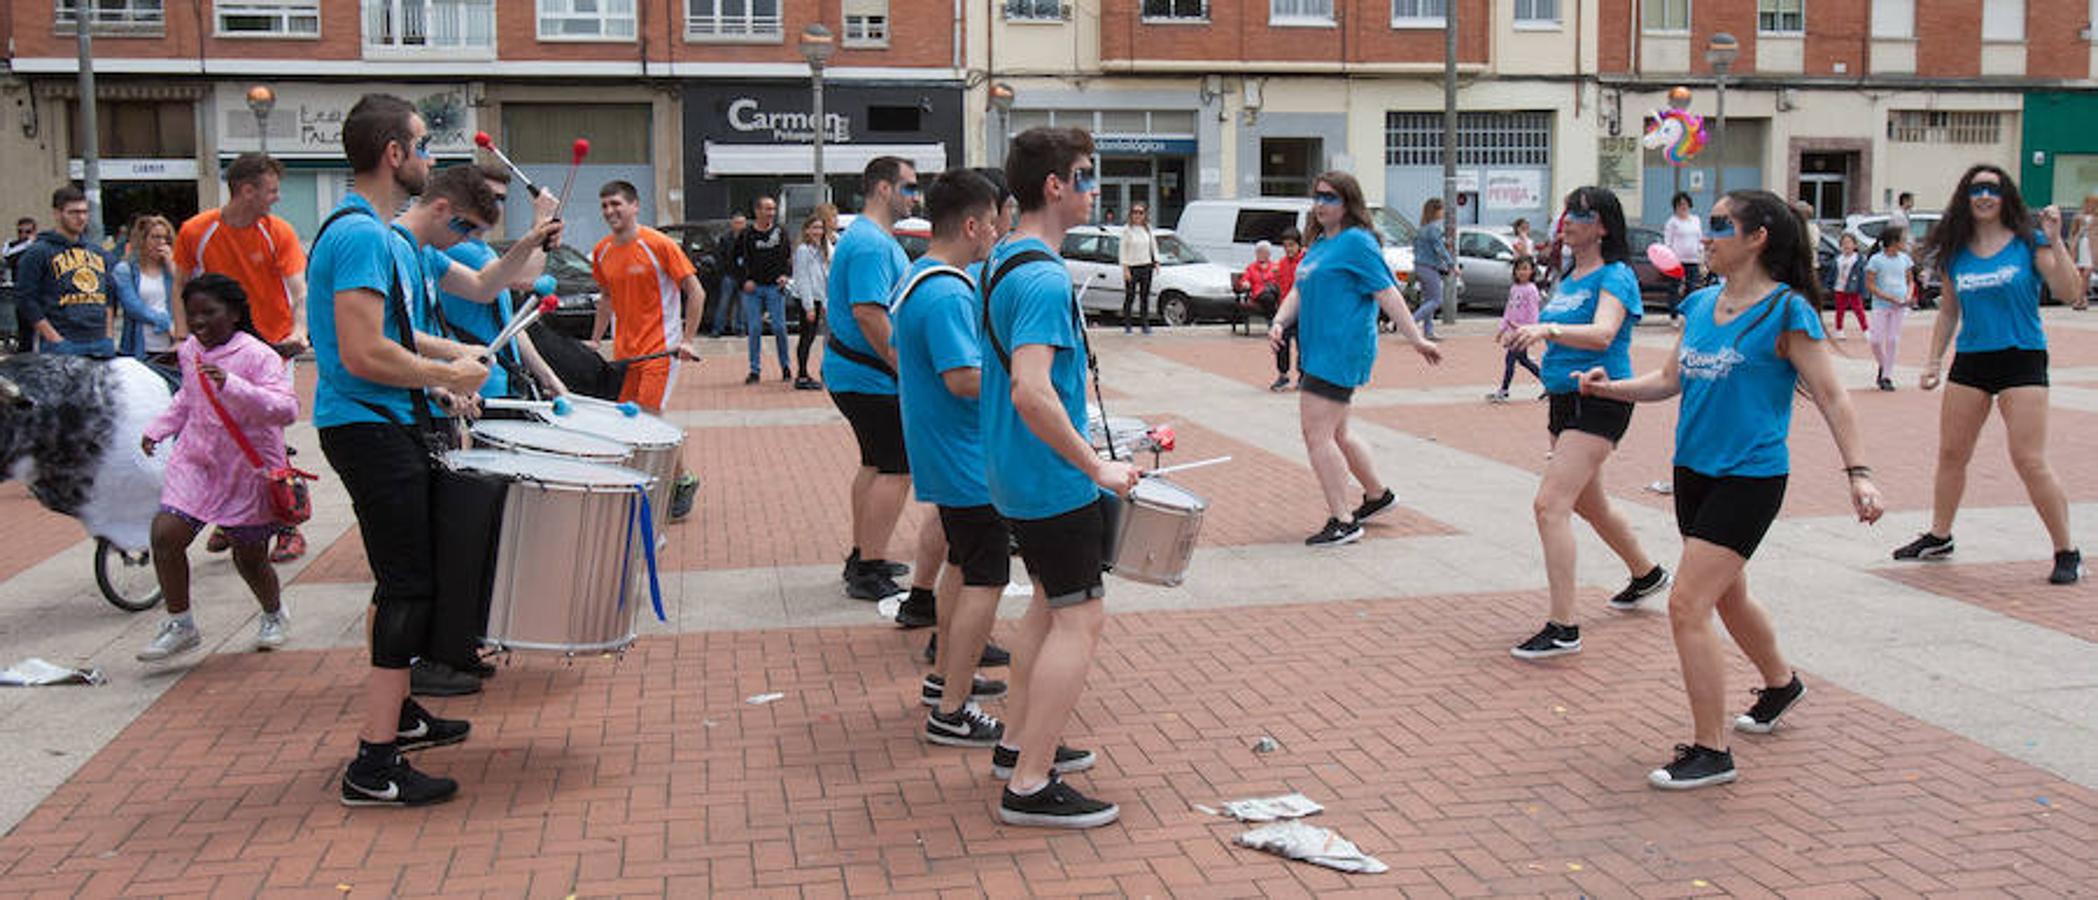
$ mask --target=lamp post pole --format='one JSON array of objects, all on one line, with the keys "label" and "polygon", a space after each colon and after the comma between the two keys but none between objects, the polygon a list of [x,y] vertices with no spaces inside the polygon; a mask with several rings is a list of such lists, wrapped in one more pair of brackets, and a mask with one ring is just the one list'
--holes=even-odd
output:
[{"label": "lamp post pole", "polygon": [[829,201],[825,171],[824,144],[826,128],[824,102],[824,66],[835,50],[835,41],[831,32],[820,23],[812,23],[803,30],[800,40],[800,51],[810,67],[812,98],[812,164],[816,205]]},{"label": "lamp post pole", "polygon": [[[1443,118],[1443,189],[1445,240],[1450,258],[1456,260],[1457,228],[1457,139],[1459,118],[1457,102],[1458,2],[1445,2],[1446,25],[1445,23],[1443,82],[1444,103]],[[1454,296],[1455,282],[1461,281],[1461,272],[1453,271],[1454,277],[1443,278],[1444,296],[1439,316],[1444,324],[1455,325],[1458,298]],[[1422,222],[1420,226],[1425,227],[1430,223]],[[1416,273],[1420,263],[1416,259]]]},{"label": "lamp post pole", "polygon": [[1726,106],[1726,81],[1731,66],[1739,56],[1739,43],[1729,32],[1718,32],[1709,39],[1706,59],[1715,72],[1717,97],[1716,101],[1717,125],[1714,136],[1715,166],[1714,194],[1715,200],[1726,193],[1726,176],[1725,169],[1727,161],[1726,130],[1727,121]]},{"label": "lamp post pole", "polygon": [[95,79],[93,63],[91,30],[97,7],[82,0],[73,4],[76,21],[78,72],[80,157],[82,161],[83,191],[89,206],[85,237],[89,242],[99,243],[104,233],[102,222],[102,193],[99,166],[99,142]]},{"label": "lamp post pole", "polygon": [[988,165],[1002,168],[1010,138],[1010,113],[1016,97],[1014,89],[1007,83],[995,82],[988,87],[988,98],[992,113],[993,128],[986,157]]}]

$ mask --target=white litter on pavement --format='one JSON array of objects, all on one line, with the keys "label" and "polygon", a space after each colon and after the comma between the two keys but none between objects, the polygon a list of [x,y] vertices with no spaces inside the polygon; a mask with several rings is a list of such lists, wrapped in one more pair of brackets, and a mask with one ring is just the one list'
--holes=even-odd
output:
[{"label": "white litter on pavement", "polygon": [[763,693],[756,694],[746,698],[746,703],[752,705],[763,705],[775,702],[782,699],[786,696],[784,693],[776,692]]},{"label": "white litter on pavement", "polygon": [[1269,822],[1284,819],[1295,819],[1323,812],[1324,807],[1301,793],[1293,793],[1271,797],[1226,801],[1219,810],[1197,805],[1196,808],[1212,815],[1218,815],[1252,823]]},{"label": "white litter on pavement", "polygon": [[39,658],[29,658],[5,670],[0,670],[0,686],[39,686],[69,684],[101,685],[106,680],[98,668],[75,669],[56,665]]},{"label": "white litter on pavement", "polygon": [[1239,835],[1235,841],[1243,846],[1345,872],[1380,874],[1388,871],[1388,865],[1365,854],[1355,845],[1330,829],[1310,825],[1300,821],[1287,821],[1265,825]]}]

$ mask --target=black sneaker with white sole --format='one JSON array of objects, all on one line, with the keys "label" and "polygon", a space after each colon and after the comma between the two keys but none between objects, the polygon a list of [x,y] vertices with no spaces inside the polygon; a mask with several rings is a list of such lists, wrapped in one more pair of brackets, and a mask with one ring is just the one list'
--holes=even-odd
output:
[{"label": "black sneaker with white sole", "polygon": [[1578,626],[1570,626],[1548,621],[1540,632],[1524,642],[1510,649],[1511,655],[1519,659],[1533,660],[1577,653],[1582,649]]},{"label": "black sneaker with white sole", "polygon": [[404,701],[399,721],[396,746],[402,753],[463,742],[468,736],[471,728],[469,721],[437,718],[411,699]]},{"label": "black sneaker with white sole", "polygon": [[1647,573],[1631,580],[1626,587],[1611,598],[1608,602],[1613,609],[1624,611],[1636,609],[1642,600],[1666,589],[1672,582],[1672,576],[1664,567],[1657,565]]},{"label": "black sneaker with white sole", "polygon": [[993,747],[1004,734],[1003,724],[997,719],[987,714],[974,702],[969,702],[952,714],[942,713],[936,708],[928,712],[923,737],[927,742],[946,746],[967,747]]},{"label": "black sneaker with white sole", "polygon": [[1392,508],[1396,503],[1396,496],[1393,490],[1388,488],[1380,497],[1376,498],[1365,497],[1361,505],[1356,508],[1353,513],[1353,520],[1358,523],[1363,522]]},{"label": "black sneaker with white sole", "polygon": [[453,798],[458,793],[458,784],[454,779],[426,775],[414,769],[400,753],[396,752],[382,762],[359,758],[348,765],[341,779],[340,800],[345,807],[412,807],[444,802]]},{"label": "black sneaker with white sole", "polygon": [[2051,584],[2060,585],[2074,584],[2081,580],[2085,572],[2081,559],[2080,550],[2057,551],[2054,555],[2054,565],[2048,580]]},{"label": "black sneaker with white sole", "polygon": [[[1051,771],[1056,774],[1070,774],[1089,770],[1097,763],[1097,757],[1093,752],[1059,745],[1056,749]],[[1010,779],[1018,761],[1019,751],[1001,745],[994,747],[992,773],[997,779]]]},{"label": "black sneaker with white sole", "polygon": [[[975,675],[972,679],[972,687],[969,698],[973,701],[985,701],[1003,698],[1009,692],[1006,682]],[[937,674],[927,674],[921,683],[921,701],[924,705],[938,707],[944,696],[944,677]]]},{"label": "black sneaker with white sole", "polygon": [[1781,717],[1805,695],[1804,684],[1795,673],[1786,685],[1776,688],[1755,688],[1750,692],[1758,698],[1748,711],[1736,718],[1735,725],[1736,730],[1749,733],[1764,734],[1772,732],[1777,726]]},{"label": "black sneaker with white sole", "polygon": [[1651,771],[1648,778],[1650,786],[1664,790],[1686,790],[1736,781],[1737,774],[1730,751],[1716,750],[1698,745],[1677,744],[1675,748],[1676,758],[1667,766]]},{"label": "black sneaker with white sole", "polygon": [[1956,547],[1950,534],[1941,538],[1925,531],[1915,540],[1893,551],[1892,556],[1894,560],[1926,560],[1950,556]]},{"label": "black sneaker with white sole", "polygon": [[[992,642],[987,641],[979,658],[978,668],[997,668],[1010,666],[1011,656],[1009,651]],[[922,662],[927,665],[933,665],[936,659],[937,647],[937,633],[929,639],[921,655]]]},{"label": "black sneaker with white sole", "polygon": [[1305,545],[1314,547],[1346,545],[1358,541],[1363,533],[1362,525],[1355,522],[1343,522],[1338,519],[1330,518],[1321,530],[1305,540]]},{"label": "black sneaker with white sole", "polygon": [[909,591],[896,583],[894,579],[875,568],[863,566],[846,584],[846,593],[850,598],[871,602],[878,602],[891,599],[901,599],[907,597]]},{"label": "black sneaker with white sole", "polygon": [[998,816],[1001,822],[1011,825],[1079,829],[1098,827],[1114,822],[1119,817],[1119,806],[1087,797],[1052,774],[1047,783],[1037,791],[1027,795],[1016,794],[1008,787],[1002,793]]}]

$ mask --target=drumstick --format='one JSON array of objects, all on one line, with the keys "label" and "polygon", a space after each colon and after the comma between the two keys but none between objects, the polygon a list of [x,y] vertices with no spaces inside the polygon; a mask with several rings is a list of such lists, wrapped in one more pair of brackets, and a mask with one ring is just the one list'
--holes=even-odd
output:
[{"label": "drumstick", "polygon": [[562,190],[559,195],[560,201],[555,214],[557,219],[565,209],[573,184],[582,161],[589,154],[590,144],[586,138],[577,138],[572,145],[572,160]]},{"label": "drumstick", "polygon": [[544,314],[558,308],[558,300],[550,295],[541,298],[537,303],[531,304],[517,314],[491,342],[482,359],[491,361],[495,354],[518,334],[535,322]]},{"label": "drumstick", "polygon": [[475,139],[476,145],[488,151],[510,170],[526,187],[530,195],[535,197],[544,192],[543,188],[531,181],[524,171],[507,157],[497,146],[491,136],[486,131],[476,132]]},{"label": "drumstick", "polygon": [[1231,461],[1233,457],[1227,455],[1209,459],[1171,466],[1153,470],[1143,473],[1145,477],[1160,476],[1223,463]]},{"label": "drumstick", "polygon": [[482,403],[484,410],[501,410],[538,413],[551,413],[556,416],[567,416],[572,408],[566,397],[557,397],[551,401],[534,401],[511,398],[486,398]]},{"label": "drumstick", "polygon": [[630,364],[673,356],[680,352],[677,348],[648,354],[610,360],[608,365],[617,365]]}]

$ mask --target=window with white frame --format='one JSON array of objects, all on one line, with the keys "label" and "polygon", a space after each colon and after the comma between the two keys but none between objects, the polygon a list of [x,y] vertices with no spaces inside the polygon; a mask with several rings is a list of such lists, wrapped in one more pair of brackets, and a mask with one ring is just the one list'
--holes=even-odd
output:
[{"label": "window with white frame", "polygon": [[1804,34],[1804,0],[1758,0],[1758,32],[1773,34]]},{"label": "window with white frame", "polygon": [[1447,21],[1446,0],[1392,0],[1392,27],[1443,27]]},{"label": "window with white frame", "polygon": [[841,45],[846,47],[867,48],[888,47],[890,40],[890,13],[889,0],[842,0],[843,31],[841,37]]},{"label": "window with white frame", "polygon": [[538,0],[538,37],[543,40],[631,40],[636,37],[637,27],[635,0]]},{"label": "window with white frame", "polygon": [[[1550,167],[1552,113],[1547,111],[1460,112],[1458,113],[1457,166]],[[1440,166],[1443,159],[1443,112],[1387,112],[1386,133],[1386,164],[1392,166]]]},{"label": "window with white frame", "polygon": [[1142,0],[1142,18],[1149,20],[1206,20],[1208,16],[1208,0]]},{"label": "window with white frame", "polygon": [[79,22],[81,5],[86,4],[92,34],[155,35],[165,33],[165,12],[162,0],[55,0],[54,13],[55,30],[59,33],[75,34]]},{"label": "window with white frame", "polygon": [[1871,11],[1871,34],[1873,38],[1903,40],[1915,38],[1915,0],[1873,0]]},{"label": "window with white frame", "polygon": [[1064,0],[1005,0],[1004,7],[1006,18],[1012,20],[1060,21],[1066,18],[1066,6]]},{"label": "window with white frame", "polygon": [[1901,143],[1980,145],[1997,144],[2002,138],[2002,113],[1990,111],[1896,110],[1889,113],[1888,134],[1890,141]]},{"label": "window with white frame", "polygon": [[1989,42],[2019,42],[2025,40],[2025,0],[1985,0],[1983,5],[1982,40]]},{"label": "window with white frame", "polygon": [[782,36],[781,0],[687,0],[687,37],[699,39],[776,39]]},{"label": "window with white frame", "polygon": [[1270,22],[1286,24],[1330,24],[1334,22],[1333,0],[1270,0]]},{"label": "window with white frame", "polygon": [[319,0],[218,0],[213,6],[218,37],[318,37],[320,24]]},{"label": "window with white frame", "polygon": [[1514,22],[1519,26],[1558,25],[1560,19],[1559,0],[1515,0]]},{"label": "window with white frame", "polygon": [[1642,28],[1650,32],[1686,32],[1690,29],[1691,13],[1691,0],[1647,0],[1644,7]]}]

